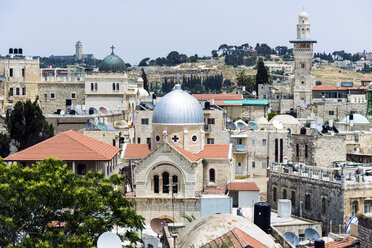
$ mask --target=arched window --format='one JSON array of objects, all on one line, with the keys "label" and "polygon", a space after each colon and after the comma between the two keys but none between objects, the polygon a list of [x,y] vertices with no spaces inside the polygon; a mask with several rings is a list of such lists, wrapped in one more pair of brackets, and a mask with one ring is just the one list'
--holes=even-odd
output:
[{"label": "arched window", "polygon": [[112,84],[113,91],[115,91],[115,83]]},{"label": "arched window", "polygon": [[283,197],[283,199],[287,199],[287,190],[285,189],[283,189],[282,199]]},{"label": "arched window", "polygon": [[84,164],[78,164],[77,167],[77,174],[80,175],[86,175],[86,165]]},{"label": "arched window", "polygon": [[119,83],[117,83],[116,86],[116,90],[119,90]]},{"label": "arched window", "polygon": [[156,175],[154,177],[154,193],[159,193],[159,177],[160,176]]},{"label": "arched window", "polygon": [[169,193],[169,174],[168,172],[164,172],[162,175],[163,189],[163,193]]},{"label": "arched window", "polygon": [[178,193],[178,178],[175,174],[172,178],[172,192],[174,193]]},{"label": "arched window", "polygon": [[326,212],[326,207],[327,199],[324,197],[322,197],[322,213],[325,214]]},{"label": "arched window", "polygon": [[356,216],[356,214],[358,211],[358,201],[353,201],[352,204],[352,216]]},{"label": "arched window", "polygon": [[95,84],[91,83],[91,91],[95,90],[94,89],[94,85]]},{"label": "arched window", "polygon": [[277,188],[275,187],[273,187],[273,201],[276,202],[277,200]]},{"label": "arched window", "polygon": [[214,183],[215,181],[215,170],[214,169],[210,169],[209,172],[209,181]]}]

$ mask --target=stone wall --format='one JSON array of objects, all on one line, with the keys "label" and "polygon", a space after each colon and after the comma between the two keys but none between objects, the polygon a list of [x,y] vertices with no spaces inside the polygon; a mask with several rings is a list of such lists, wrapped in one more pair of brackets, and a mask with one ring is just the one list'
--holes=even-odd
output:
[{"label": "stone wall", "polygon": [[368,214],[370,215],[360,215],[358,218],[358,229],[360,245],[360,248],[367,248],[372,247],[372,215]]}]

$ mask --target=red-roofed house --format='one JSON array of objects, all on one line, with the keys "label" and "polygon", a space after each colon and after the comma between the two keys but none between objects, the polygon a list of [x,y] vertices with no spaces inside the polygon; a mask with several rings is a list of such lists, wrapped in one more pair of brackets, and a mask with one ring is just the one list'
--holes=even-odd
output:
[{"label": "red-roofed house", "polygon": [[366,78],[361,79],[362,86],[369,86],[372,81],[370,78],[366,77]]},{"label": "red-roofed house", "polygon": [[75,131],[70,130],[59,134],[53,137],[39,143],[24,150],[20,151],[5,158],[4,161],[9,162],[15,162],[30,165],[33,163],[52,157],[65,161],[72,169],[76,174],[85,175],[87,171],[91,170],[94,171],[100,171],[107,176],[111,175],[117,168],[118,162],[118,156],[120,149],[116,147],[89,137]]},{"label": "red-roofed house", "polygon": [[366,102],[366,98],[365,96],[366,92],[369,88],[368,86],[352,87],[340,87],[336,88],[332,86],[326,85],[318,85],[314,87],[313,88],[313,97],[314,101],[332,100],[337,101],[347,101],[353,103],[362,103]]},{"label": "red-roofed house", "polygon": [[233,207],[252,208],[253,208],[254,204],[255,203],[259,201],[259,188],[255,182],[241,181],[233,181],[228,183],[228,188],[229,194],[233,199]]},{"label": "red-roofed house", "polygon": [[196,98],[199,101],[209,101],[213,99],[214,100],[242,100],[243,98],[244,97],[240,94],[193,94],[192,96]]}]

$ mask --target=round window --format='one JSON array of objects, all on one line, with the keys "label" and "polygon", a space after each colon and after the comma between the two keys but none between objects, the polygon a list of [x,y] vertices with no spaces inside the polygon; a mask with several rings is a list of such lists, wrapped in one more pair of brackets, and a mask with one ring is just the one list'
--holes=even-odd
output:
[{"label": "round window", "polygon": [[195,142],[197,141],[197,136],[195,135],[192,136],[192,141]]},{"label": "round window", "polygon": [[160,142],[160,136],[158,135],[157,134],[155,138],[156,142]]}]

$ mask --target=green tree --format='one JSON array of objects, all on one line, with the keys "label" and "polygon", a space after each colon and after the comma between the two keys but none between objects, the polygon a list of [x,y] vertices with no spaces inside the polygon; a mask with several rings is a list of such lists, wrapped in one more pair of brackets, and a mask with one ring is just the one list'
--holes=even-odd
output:
[{"label": "green tree", "polygon": [[269,76],[266,68],[263,61],[260,61],[258,65],[256,77],[256,91],[258,94],[258,85],[261,84],[265,84],[269,82]]},{"label": "green tree", "polygon": [[274,117],[279,114],[275,112],[270,112],[268,115],[268,121],[269,121]]},{"label": "green tree", "polygon": [[143,67],[144,66],[148,66],[148,64],[150,60],[151,59],[147,57],[147,58],[142,59],[138,65],[139,66]]},{"label": "green tree", "polygon": [[240,71],[236,76],[236,78],[238,85],[243,86],[245,86],[247,84],[249,77],[245,72],[246,71]]},{"label": "green tree", "polygon": [[148,84],[148,80],[147,75],[144,70],[144,68],[142,68],[141,73],[142,71],[141,77],[143,80],[143,86],[145,90],[149,93],[150,93]]},{"label": "green tree", "polygon": [[0,134],[0,156],[3,158],[7,157],[9,155],[10,151],[10,144],[11,140],[9,136],[9,135],[1,133]]},{"label": "green tree", "polygon": [[126,199],[120,190],[124,183],[124,177],[116,174],[108,178],[99,172],[90,172],[85,176],[79,176],[74,174],[66,163],[51,158],[29,166],[23,166],[15,164],[8,166],[0,161],[0,247],[95,247],[99,235],[106,231],[110,231],[116,226],[128,228],[125,234],[121,235],[122,240],[136,242],[140,240],[134,229],[141,230],[144,225],[143,218],[136,214],[130,201]]},{"label": "green tree", "polygon": [[53,136],[54,134],[54,129],[51,123],[50,126],[46,121],[38,102],[38,98],[31,102],[29,99],[25,102],[20,102],[20,101],[16,103],[12,112],[7,114],[5,119],[5,123],[11,139],[15,141],[16,146],[19,151],[40,142]]}]

